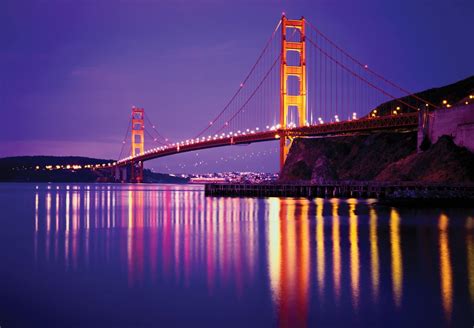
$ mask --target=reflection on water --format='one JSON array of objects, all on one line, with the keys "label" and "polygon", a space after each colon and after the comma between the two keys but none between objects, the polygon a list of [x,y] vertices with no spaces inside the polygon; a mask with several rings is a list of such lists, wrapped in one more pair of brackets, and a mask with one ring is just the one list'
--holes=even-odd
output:
[{"label": "reflection on water", "polygon": [[359,277],[360,273],[359,254],[358,228],[357,215],[355,215],[355,206],[357,202],[355,199],[348,199],[349,209],[349,226],[350,232],[349,236],[350,242],[350,255],[351,279],[352,301],[355,309],[357,310],[359,301]]},{"label": "reflection on water", "polygon": [[372,294],[374,303],[377,303],[378,299],[379,291],[379,282],[380,284],[379,277],[380,273],[379,262],[378,237],[377,230],[377,214],[375,208],[371,207],[369,211],[370,211],[370,245],[371,267],[372,290]]},{"label": "reflection on water", "polygon": [[452,309],[452,272],[449,247],[448,226],[448,218],[445,214],[441,214],[439,218],[439,243],[440,263],[441,291],[443,308],[448,321],[450,320]]},{"label": "reflection on water", "polygon": [[[339,206],[339,199],[331,199],[332,209],[332,234],[333,256],[333,275],[334,293],[336,304],[338,303],[340,295],[341,281],[341,259],[340,236],[340,227],[338,210]],[[319,201],[322,202],[322,200]],[[322,212],[322,206],[321,209]],[[319,214],[322,215],[322,213]]]},{"label": "reflection on water", "polygon": [[[201,187],[194,186],[64,185],[37,185],[31,195],[31,228],[34,232],[32,252],[36,269],[57,268],[56,276],[79,272],[96,272],[98,267],[108,272],[99,284],[109,285],[108,278],[126,276],[125,290],[144,288],[154,295],[198,295],[204,301],[216,300],[219,307],[247,312],[248,322],[286,326],[308,326],[320,322],[324,325],[338,324],[375,325],[390,321],[394,324],[407,323],[414,316],[432,315],[434,324],[441,318],[447,323],[469,322],[474,303],[474,220],[469,210],[449,216],[445,212],[429,210],[418,212],[405,209],[379,207],[370,202],[353,199],[293,199],[205,198]],[[204,318],[216,323],[220,317]],[[184,296],[175,305],[188,302]],[[168,317],[169,322],[182,322]]]},{"label": "reflection on water", "polygon": [[400,223],[400,217],[396,209],[392,208],[390,215],[390,231],[391,253],[392,262],[391,266],[392,270],[392,283],[394,303],[398,307],[402,306],[401,305],[403,289],[403,271],[402,254],[400,242],[400,233],[399,229]]},{"label": "reflection on water", "polygon": [[474,239],[473,235],[474,231],[474,217],[469,217],[466,222],[466,228],[467,232],[466,237],[467,259],[468,267],[468,281],[471,303],[474,307]]}]

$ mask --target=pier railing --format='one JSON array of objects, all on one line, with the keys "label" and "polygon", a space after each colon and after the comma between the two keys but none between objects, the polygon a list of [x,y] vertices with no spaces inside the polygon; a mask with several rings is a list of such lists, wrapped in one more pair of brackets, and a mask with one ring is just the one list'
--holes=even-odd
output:
[{"label": "pier railing", "polygon": [[307,183],[263,183],[259,184],[243,183],[217,183],[205,185],[205,192],[206,196],[224,196],[267,197],[305,197],[309,198],[322,197],[326,198],[339,197],[370,198],[377,198],[382,199],[386,198],[427,199],[474,199],[474,184],[442,184],[432,183],[424,184],[408,182],[389,183],[381,182],[362,182],[342,181],[340,182],[315,184]]}]

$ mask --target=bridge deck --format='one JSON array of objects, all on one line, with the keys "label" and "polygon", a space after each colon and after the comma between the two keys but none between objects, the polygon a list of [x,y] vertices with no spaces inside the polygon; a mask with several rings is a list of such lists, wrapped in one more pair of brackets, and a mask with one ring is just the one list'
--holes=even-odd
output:
[{"label": "bridge deck", "polygon": [[418,127],[418,119],[419,113],[412,113],[372,118],[366,118],[348,121],[330,123],[299,127],[288,129],[269,130],[258,132],[243,132],[237,135],[208,138],[204,140],[190,140],[149,150],[133,158],[129,157],[118,161],[116,165],[121,166],[129,165],[133,162],[141,162],[157,158],[185,152],[200,150],[231,145],[246,144],[274,140],[284,136],[294,137],[313,136],[320,136],[364,132],[384,131],[388,130],[407,129],[414,129]]}]

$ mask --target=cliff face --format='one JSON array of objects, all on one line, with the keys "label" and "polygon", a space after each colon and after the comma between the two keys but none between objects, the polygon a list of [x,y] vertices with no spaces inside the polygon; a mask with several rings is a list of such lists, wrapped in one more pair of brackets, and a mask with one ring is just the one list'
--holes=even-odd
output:
[{"label": "cliff face", "polygon": [[449,136],[442,136],[438,141],[425,151],[411,155],[386,167],[379,173],[375,179],[377,181],[407,181],[428,182],[451,183],[470,183],[474,182],[474,154],[465,148],[457,146]]},{"label": "cliff face", "polygon": [[303,138],[294,140],[281,174],[281,181],[285,182],[296,181],[301,181],[317,183],[345,180],[352,180],[365,181],[372,180],[389,165],[416,152],[416,132],[409,133],[381,133],[369,135],[364,135],[318,138]]},{"label": "cliff face", "polygon": [[306,182],[319,183],[339,181],[372,181],[397,183],[405,181],[435,183],[474,183],[474,154],[465,148],[457,146],[450,137],[444,136],[424,152],[416,153],[416,132],[409,133],[382,133],[364,136],[350,136],[326,138],[300,139],[294,140],[280,177],[281,182]]}]

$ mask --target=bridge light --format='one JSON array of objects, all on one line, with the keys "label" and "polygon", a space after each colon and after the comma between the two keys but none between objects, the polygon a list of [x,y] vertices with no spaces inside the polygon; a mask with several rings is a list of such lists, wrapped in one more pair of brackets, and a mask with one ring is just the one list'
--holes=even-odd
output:
[{"label": "bridge light", "polygon": [[271,128],[267,125],[266,128],[267,129]]},{"label": "bridge light", "polygon": [[452,106],[449,104],[447,104],[447,108],[450,108]]},{"label": "bridge light", "polygon": [[367,64],[363,66],[365,67],[363,68],[368,69],[368,65]]},{"label": "bridge light", "polygon": [[445,106],[447,104],[447,100],[443,100],[442,102]]},{"label": "bridge light", "polygon": [[470,103],[467,101],[464,103],[467,105]]},{"label": "bridge light", "polygon": [[425,107],[428,107],[429,105],[430,104],[425,104]]},{"label": "bridge light", "polygon": [[277,139],[281,137],[277,134],[275,134],[275,138]]},{"label": "bridge light", "polygon": [[474,95],[469,95],[470,100],[471,99],[474,99]]},{"label": "bridge light", "polygon": [[398,114],[396,110],[395,109],[392,113],[395,115],[397,115]]},{"label": "bridge light", "polygon": [[214,122],[210,121],[209,125],[212,125],[213,123]]},{"label": "bridge light", "polygon": [[256,131],[259,131],[259,127],[256,127]]}]

